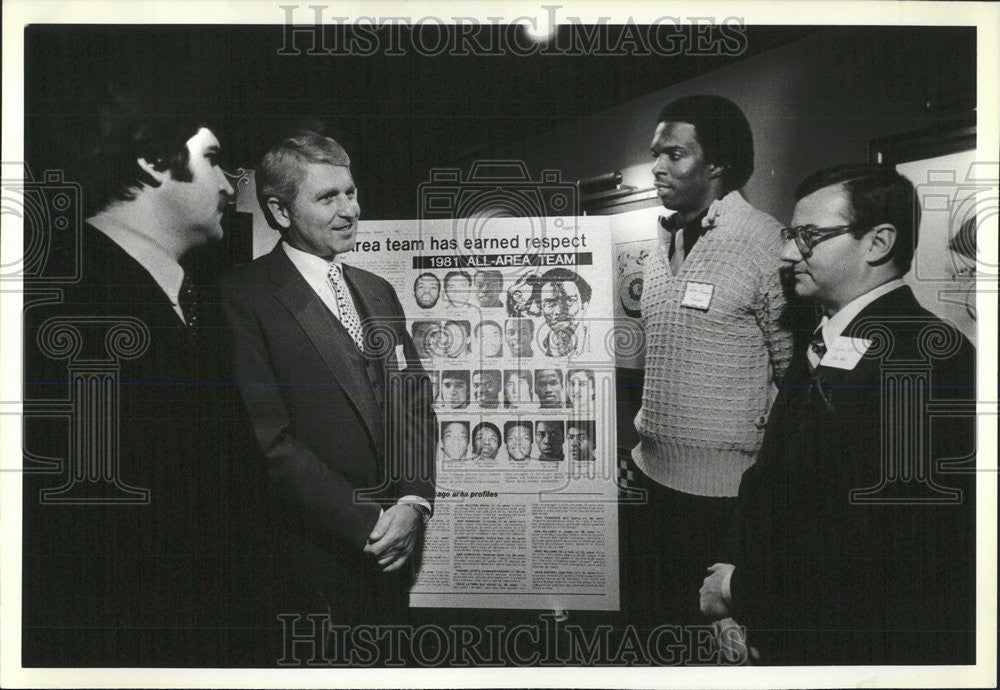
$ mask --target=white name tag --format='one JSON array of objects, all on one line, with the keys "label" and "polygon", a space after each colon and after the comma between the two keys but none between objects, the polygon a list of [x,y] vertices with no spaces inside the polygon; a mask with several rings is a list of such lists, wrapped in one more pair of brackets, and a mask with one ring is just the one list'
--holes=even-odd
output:
[{"label": "white name tag", "polygon": [[398,369],[401,371],[407,369],[407,362],[404,351],[404,345],[397,345],[395,348],[395,352],[397,363]]},{"label": "white name tag", "polygon": [[711,284],[688,281],[686,285],[685,293],[682,300],[681,306],[691,308],[708,311],[710,306],[714,291],[714,285]]},{"label": "white name tag", "polygon": [[830,367],[847,370],[853,370],[871,345],[871,340],[855,338],[844,336],[839,336],[830,347],[820,362],[821,366]]}]

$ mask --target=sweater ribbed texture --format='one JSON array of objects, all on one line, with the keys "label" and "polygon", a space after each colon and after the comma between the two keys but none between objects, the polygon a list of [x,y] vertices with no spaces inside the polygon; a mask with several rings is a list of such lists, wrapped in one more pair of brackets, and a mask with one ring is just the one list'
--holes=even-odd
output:
[{"label": "sweater ribbed texture", "polygon": [[[784,303],[779,274],[781,243],[779,222],[749,205],[736,191],[711,205],[705,221],[711,227],[693,248],[676,277],[671,274],[665,245],[651,254],[646,264],[641,305],[646,337],[646,370],[642,408],[635,420],[641,441],[632,454],[638,467],[656,482],[682,492],[706,496],[736,496],[743,471],[753,464],[761,443],[772,396],[772,381],[783,375],[792,354],[791,335],[777,325]],[[689,281],[715,286],[708,311],[681,306]]]}]

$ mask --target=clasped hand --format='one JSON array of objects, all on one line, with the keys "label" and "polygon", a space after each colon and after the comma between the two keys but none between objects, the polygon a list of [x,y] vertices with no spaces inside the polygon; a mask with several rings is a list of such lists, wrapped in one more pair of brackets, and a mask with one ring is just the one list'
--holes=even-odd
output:
[{"label": "clasped hand", "polygon": [[385,510],[380,517],[370,535],[363,552],[376,559],[381,569],[386,572],[398,570],[406,563],[414,548],[422,521],[419,511],[410,504],[397,504]]},{"label": "clasped hand", "polygon": [[700,604],[701,612],[712,620],[718,620],[730,617],[732,613],[724,595],[723,588],[727,575],[736,568],[732,564],[716,563],[708,568],[709,574],[704,580],[700,590]]}]

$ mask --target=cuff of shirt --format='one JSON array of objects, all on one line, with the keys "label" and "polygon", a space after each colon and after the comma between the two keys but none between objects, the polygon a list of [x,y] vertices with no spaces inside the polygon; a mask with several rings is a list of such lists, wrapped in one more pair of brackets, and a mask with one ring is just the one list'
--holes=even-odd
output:
[{"label": "cuff of shirt", "polygon": [[431,504],[425,498],[415,495],[409,495],[401,497],[397,502],[397,505],[403,505],[410,504],[414,506],[421,515],[423,522],[426,523],[431,517],[433,513]]},{"label": "cuff of shirt", "polygon": [[735,573],[735,568],[730,569],[725,576],[721,586],[721,594],[724,602],[729,609],[732,610],[732,603],[731,582],[734,571]]}]

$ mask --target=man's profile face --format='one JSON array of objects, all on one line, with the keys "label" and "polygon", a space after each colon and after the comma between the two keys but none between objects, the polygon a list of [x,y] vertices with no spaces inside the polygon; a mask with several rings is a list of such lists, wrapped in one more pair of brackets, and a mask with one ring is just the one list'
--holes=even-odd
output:
[{"label": "man's profile face", "polygon": [[536,445],[539,451],[540,458],[545,459],[557,459],[561,460],[563,457],[563,432],[560,422],[541,421],[536,424]]},{"label": "man's profile face", "polygon": [[499,451],[500,441],[499,437],[495,431],[489,427],[483,427],[476,431],[474,442],[474,447],[478,455],[484,458],[490,459],[494,459]]},{"label": "man's profile face", "polygon": [[591,460],[593,457],[593,441],[585,429],[577,426],[569,426],[566,433],[566,438],[565,445],[567,458],[572,461],[581,460]]},{"label": "man's profile face", "polygon": [[425,275],[417,278],[414,288],[414,294],[415,300],[418,306],[424,309],[429,309],[436,305],[440,294],[440,284],[438,280],[435,276]]},{"label": "man's profile face", "polygon": [[174,180],[171,173],[160,189],[173,215],[179,219],[183,219],[183,225],[191,235],[191,247],[222,239],[223,233],[221,220],[229,200],[235,193],[219,164],[220,143],[212,131],[201,127],[186,143],[189,156],[188,168],[191,174],[191,181]]},{"label": "man's profile face", "polygon": [[[825,305],[842,306],[854,298],[854,286],[859,282],[859,276],[867,267],[865,256],[866,238],[855,239],[851,233],[833,237],[817,244],[808,258],[803,258],[794,240],[785,242],[781,257],[794,273],[794,291],[798,297]],[[803,198],[795,205],[792,221],[793,226],[811,225],[818,228],[846,225],[852,222],[851,208],[847,191],[840,184],[819,189]]]},{"label": "man's profile face", "polygon": [[541,310],[549,327],[556,330],[572,328],[584,307],[576,284],[571,281],[551,281],[544,284],[541,291]]},{"label": "man's profile face", "polygon": [[703,149],[696,135],[696,126],[685,122],[662,122],[657,125],[651,145],[651,149],[656,160],[652,170],[657,194],[665,208],[683,213],[698,213],[714,201],[712,170],[713,166],[705,159]]},{"label": "man's profile face", "polygon": [[509,428],[506,433],[505,443],[509,457],[514,460],[523,460],[530,457],[532,444],[531,432],[528,426],[518,424]]},{"label": "man's profile face", "polygon": [[553,369],[544,369],[538,371],[535,378],[535,382],[536,394],[542,407],[547,408],[556,408],[564,406],[563,391],[562,381],[559,372]]},{"label": "man's profile face", "polygon": [[328,260],[339,254],[350,251],[354,248],[357,227],[360,211],[355,184],[350,171],[347,167],[323,163],[308,163],[303,165],[301,171],[304,176],[299,185],[296,196],[287,207],[285,219],[288,224],[286,235],[290,244],[296,248]]},{"label": "man's profile face", "polygon": [[442,434],[442,445],[445,455],[451,459],[461,459],[465,457],[468,449],[469,433],[464,423],[458,422],[452,422],[445,425]]},{"label": "man's profile face", "polygon": [[464,378],[451,376],[443,372],[441,386],[441,397],[445,405],[453,409],[460,409],[466,407],[469,401],[468,392],[468,383]]},{"label": "man's profile face", "polygon": [[444,290],[449,302],[454,305],[467,305],[471,291],[471,283],[468,277],[461,274],[455,274],[445,278]]},{"label": "man's profile face", "polygon": [[479,328],[479,345],[481,357],[497,357],[501,355],[503,338],[500,328],[498,324],[483,322]]}]

